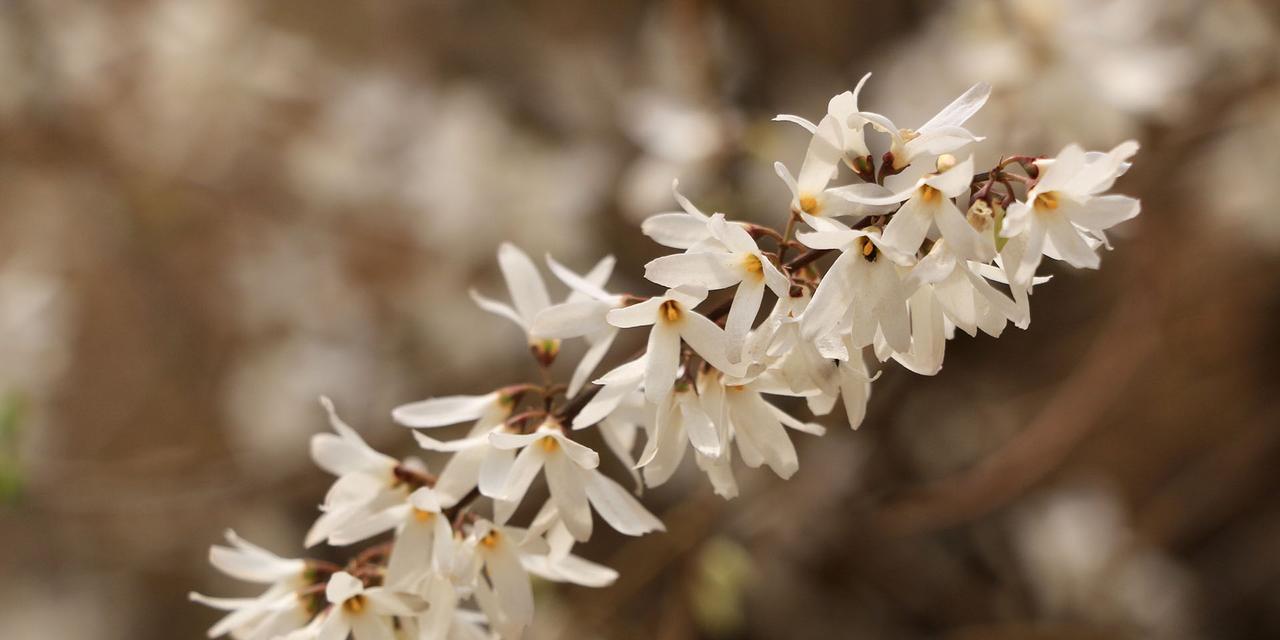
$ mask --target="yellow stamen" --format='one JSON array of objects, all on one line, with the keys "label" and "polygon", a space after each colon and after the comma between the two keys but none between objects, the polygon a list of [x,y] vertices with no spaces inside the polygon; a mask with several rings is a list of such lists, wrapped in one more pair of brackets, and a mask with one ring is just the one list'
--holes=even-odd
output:
[{"label": "yellow stamen", "polygon": [[364,597],[360,595],[356,595],[344,601],[343,606],[347,611],[353,614],[358,614],[362,612],[365,606]]},{"label": "yellow stamen", "polygon": [[878,248],[869,238],[863,237],[858,239],[860,252],[866,261],[870,262],[874,262],[878,256]]},{"label": "yellow stamen", "polygon": [[940,200],[942,196],[941,192],[935,188],[927,184],[921,186],[919,190],[921,201],[927,204],[931,204]]},{"label": "yellow stamen", "polygon": [[673,300],[666,300],[660,306],[660,317],[668,322],[676,322],[680,320],[682,314],[679,303]]},{"label": "yellow stamen", "polygon": [[421,523],[429,522],[435,515],[434,513],[415,508],[413,511],[413,516],[415,520]]},{"label": "yellow stamen", "polygon": [[480,544],[485,547],[491,549],[497,546],[499,539],[499,532],[496,530],[491,530],[480,540]]},{"label": "yellow stamen", "polygon": [[819,207],[816,198],[810,195],[806,195],[799,198],[798,201],[801,211],[815,216]]},{"label": "yellow stamen", "polygon": [[757,279],[761,278],[764,270],[763,266],[759,257],[754,254],[746,254],[743,260],[744,266],[747,273],[753,276]]},{"label": "yellow stamen", "polygon": [[559,449],[559,445],[556,439],[547,435],[539,440],[540,445],[544,451],[550,453]]},{"label": "yellow stamen", "polygon": [[1049,211],[1057,209],[1060,205],[1060,199],[1058,193],[1052,191],[1040,194],[1034,199],[1034,208],[1041,210]]}]

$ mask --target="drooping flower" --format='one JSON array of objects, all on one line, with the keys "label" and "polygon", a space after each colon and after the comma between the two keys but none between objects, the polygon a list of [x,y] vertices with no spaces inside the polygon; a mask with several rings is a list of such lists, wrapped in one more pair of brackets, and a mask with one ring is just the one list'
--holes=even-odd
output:
[{"label": "drooping flower", "polygon": [[321,507],[322,513],[306,535],[305,544],[309,547],[331,538],[345,527],[359,525],[362,520],[387,507],[404,501],[408,495],[408,489],[400,480],[396,472],[401,463],[395,459],[374,450],[361,439],[357,432],[338,417],[331,400],[324,396],[319,400],[327,412],[334,434],[324,433],[313,436],[311,443],[312,457],[318,466],[337,477]]},{"label": "drooping flower", "polygon": [[545,284],[533,261],[522,251],[511,243],[504,242],[499,247],[498,262],[512,301],[510,305],[485,297],[472,288],[469,293],[474,302],[484,310],[510,320],[522,329],[525,334],[530,350],[543,366],[549,366],[559,352],[559,341],[538,336],[532,332],[533,322],[538,313],[550,306],[550,298]]},{"label": "drooping flower", "polygon": [[571,553],[576,541],[563,522],[553,501],[548,501],[535,517],[526,533],[529,536],[544,536],[548,549],[547,554],[523,554],[521,558],[522,564],[529,573],[556,582],[566,582],[588,587],[603,587],[612,584],[619,574],[613,569],[590,561]]},{"label": "drooping flower", "polygon": [[482,483],[483,478],[502,477],[512,460],[510,452],[492,449],[488,446],[487,433],[502,427],[506,419],[510,416],[518,396],[524,391],[522,386],[502,388],[480,396],[457,395],[426,399],[393,408],[392,417],[397,423],[413,428],[431,428],[448,426],[468,421],[476,421],[465,439],[451,442],[443,442],[415,431],[415,438],[421,447],[428,450],[453,453],[437,477],[434,488],[436,497],[444,507],[451,507],[478,485],[485,496],[496,495],[501,486]]},{"label": "drooping flower", "polygon": [[785,428],[789,428],[817,435],[824,433],[825,429],[819,425],[799,421],[764,399],[761,393],[786,393],[781,389],[770,388],[755,381],[729,381],[722,374],[706,373],[698,379],[698,389],[708,416],[719,430],[735,442],[744,463],[753,469],[765,463],[782,479],[790,478],[799,468],[798,456]]},{"label": "drooping flower", "polygon": [[665,483],[676,470],[691,443],[700,454],[714,459],[721,455],[723,448],[720,435],[704,408],[692,384],[678,383],[674,391],[665,398],[657,408],[655,418],[644,449],[637,464],[642,470],[646,486],[654,487]]},{"label": "drooping flower", "polygon": [[572,292],[566,302],[543,309],[535,318],[531,330],[534,334],[556,339],[585,337],[589,348],[575,369],[566,392],[571,396],[579,391],[603,358],[616,337],[618,329],[609,324],[606,319],[608,312],[624,305],[624,296],[609,293],[602,286],[608,275],[608,269],[601,275],[601,266],[606,265],[611,268],[613,260],[611,255],[584,277],[579,275],[547,256],[548,267]]},{"label": "drooping flower", "polygon": [[392,507],[379,517],[393,521],[396,528],[395,544],[388,559],[384,584],[393,587],[407,587],[429,574],[442,568],[451,560],[452,528],[432,488],[423,487],[414,491],[405,504]]}]

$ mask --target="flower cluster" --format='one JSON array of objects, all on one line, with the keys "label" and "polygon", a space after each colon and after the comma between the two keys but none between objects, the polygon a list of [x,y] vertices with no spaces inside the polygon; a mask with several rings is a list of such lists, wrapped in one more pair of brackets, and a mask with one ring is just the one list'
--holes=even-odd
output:
[{"label": "flower cluster", "polygon": [[[511,384],[482,395],[438,397],[397,407],[392,418],[413,431],[422,449],[452,455],[436,475],[414,460],[398,460],[371,449],[323,398],[333,431],[313,437],[312,456],[319,466],[336,477],[305,543],[348,546],[390,533],[389,539],[359,551],[346,565],[276,556],[229,533],[230,547],[213,547],[210,561],[230,576],[270,586],[257,599],[192,598],[230,612],[209,633],[254,640],[277,638],[344,639],[519,637],[534,617],[531,576],[598,588],[614,581],[614,571],[572,554],[574,544],[590,539],[598,518],[621,534],[637,536],[664,528],[627,489],[600,471],[600,453],[579,442],[582,430],[595,429],[612,455],[631,471],[636,493],[669,480],[692,446],[695,462],[721,497],[737,495],[733,458],[788,478],[800,468],[791,432],[823,435],[823,426],[794,417],[768,396],[802,398],[810,414],[824,416],[842,404],[850,428],[860,426],[877,368],[891,360],[914,372],[931,376],[941,369],[946,342],[959,331],[999,336],[1007,324],[1025,328],[1031,320],[1028,301],[1042,257],[1096,269],[1107,229],[1138,214],[1139,202],[1126,196],[1105,195],[1138,148],[1130,141],[1102,153],[1069,146],[1053,158],[1013,155],[977,174],[970,148],[982,139],[964,125],[987,100],[989,88],[978,84],[916,129],[901,128],[888,118],[859,108],[859,88],[834,97],[818,123],[794,116],[777,117],[807,129],[812,138],[797,174],[776,165],[792,195],[787,225],[780,231],[704,212],[675,190],[681,210],[647,218],[641,230],[657,243],[677,251],[646,264],[645,278],[666,290],[650,297],[610,292],[611,256],[582,275],[547,257],[547,267],[569,294],[554,305],[537,264],[515,246],[503,244],[497,258],[511,297],[510,305],[471,292],[478,305],[517,324],[543,375],[542,381]],[[648,332],[645,350],[588,383],[621,331],[643,328]],[[565,340],[584,339],[587,348],[567,384],[551,383],[550,370]],[[467,436],[447,441],[433,436],[434,428],[471,423]],[[527,505],[531,486],[541,474],[549,496],[545,503]],[[533,514],[524,527],[512,524],[519,514]]]}]

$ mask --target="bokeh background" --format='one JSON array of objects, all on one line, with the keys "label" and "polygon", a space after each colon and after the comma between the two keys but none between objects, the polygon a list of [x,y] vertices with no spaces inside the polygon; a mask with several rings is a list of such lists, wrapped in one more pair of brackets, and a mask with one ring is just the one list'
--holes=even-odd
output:
[{"label": "bokeh background", "polygon": [[326,426],[315,396],[327,393],[378,448],[411,455],[412,440],[388,418],[399,402],[522,381],[534,373],[516,330],[467,301],[468,286],[502,296],[492,255],[503,238],[582,269],[607,252],[620,257],[619,287],[647,293],[638,267],[658,250],[636,231],[644,215],[673,208],[671,179],[708,209],[780,224],[789,198],[770,163],[798,164],[806,135],[769,119],[779,111],[817,118],[830,97],[872,70],[863,105],[917,123],[980,79],[996,88],[978,119],[980,166],[1004,152],[1051,154],[1071,140],[1102,150],[1134,137],[1144,148],[1116,189],[1143,198],[1144,215],[1119,230],[1099,272],[1061,270],[1035,293],[1031,329],[951,342],[943,373],[928,380],[890,368],[877,384],[864,427],[800,439],[801,471],[785,484],[764,471],[742,474],[744,496],[725,504],[691,468],[645,498],[671,531],[636,541],[602,533],[582,552],[623,572],[618,585],[600,591],[540,584],[536,638],[1280,638],[1280,9],[1269,0],[714,1],[450,0],[392,3],[219,0],[7,0],[0,4],[0,582],[0,638],[200,638],[216,614],[186,602],[186,592],[245,593],[205,565],[206,548],[229,526],[285,555],[295,555],[328,479],[308,462],[306,440]]}]

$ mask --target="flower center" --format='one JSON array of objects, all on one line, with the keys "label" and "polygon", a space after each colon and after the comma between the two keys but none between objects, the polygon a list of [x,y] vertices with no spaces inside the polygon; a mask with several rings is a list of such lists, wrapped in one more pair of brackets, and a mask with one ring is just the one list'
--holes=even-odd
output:
[{"label": "flower center", "polygon": [[920,186],[920,195],[921,201],[927,204],[932,204],[938,202],[942,196],[941,192],[937,189],[927,184]]},{"label": "flower center", "polygon": [[673,300],[666,300],[661,304],[659,309],[661,318],[668,322],[676,322],[680,319],[682,314],[679,303]]},{"label": "flower center", "polygon": [[860,253],[867,262],[874,262],[878,256],[878,249],[874,243],[867,237],[862,237],[858,239]]},{"label": "flower center", "polygon": [[360,595],[356,595],[344,601],[343,606],[349,613],[358,614],[364,610],[365,606],[365,602],[364,597]]},{"label": "flower center", "polygon": [[743,260],[743,262],[746,272],[757,279],[763,276],[763,266],[759,257],[754,254],[746,254]]},{"label": "flower center", "polygon": [[818,203],[816,198],[810,195],[807,195],[800,197],[798,201],[800,209],[805,213],[811,214],[811,215],[816,213],[819,207]]},{"label": "flower center", "polygon": [[480,540],[480,544],[485,547],[491,549],[495,548],[497,545],[500,537],[497,530],[491,530]]},{"label": "flower center", "polygon": [[421,523],[425,523],[430,521],[434,517],[434,513],[415,508],[413,511],[413,516],[415,520]]},{"label": "flower center", "polygon": [[546,436],[539,440],[539,444],[544,451],[549,453],[554,452],[559,449],[559,445],[556,439],[550,436]]},{"label": "flower center", "polygon": [[1037,195],[1034,201],[1034,206],[1037,210],[1044,211],[1051,211],[1057,209],[1060,205],[1060,198],[1057,192],[1052,191]]}]

